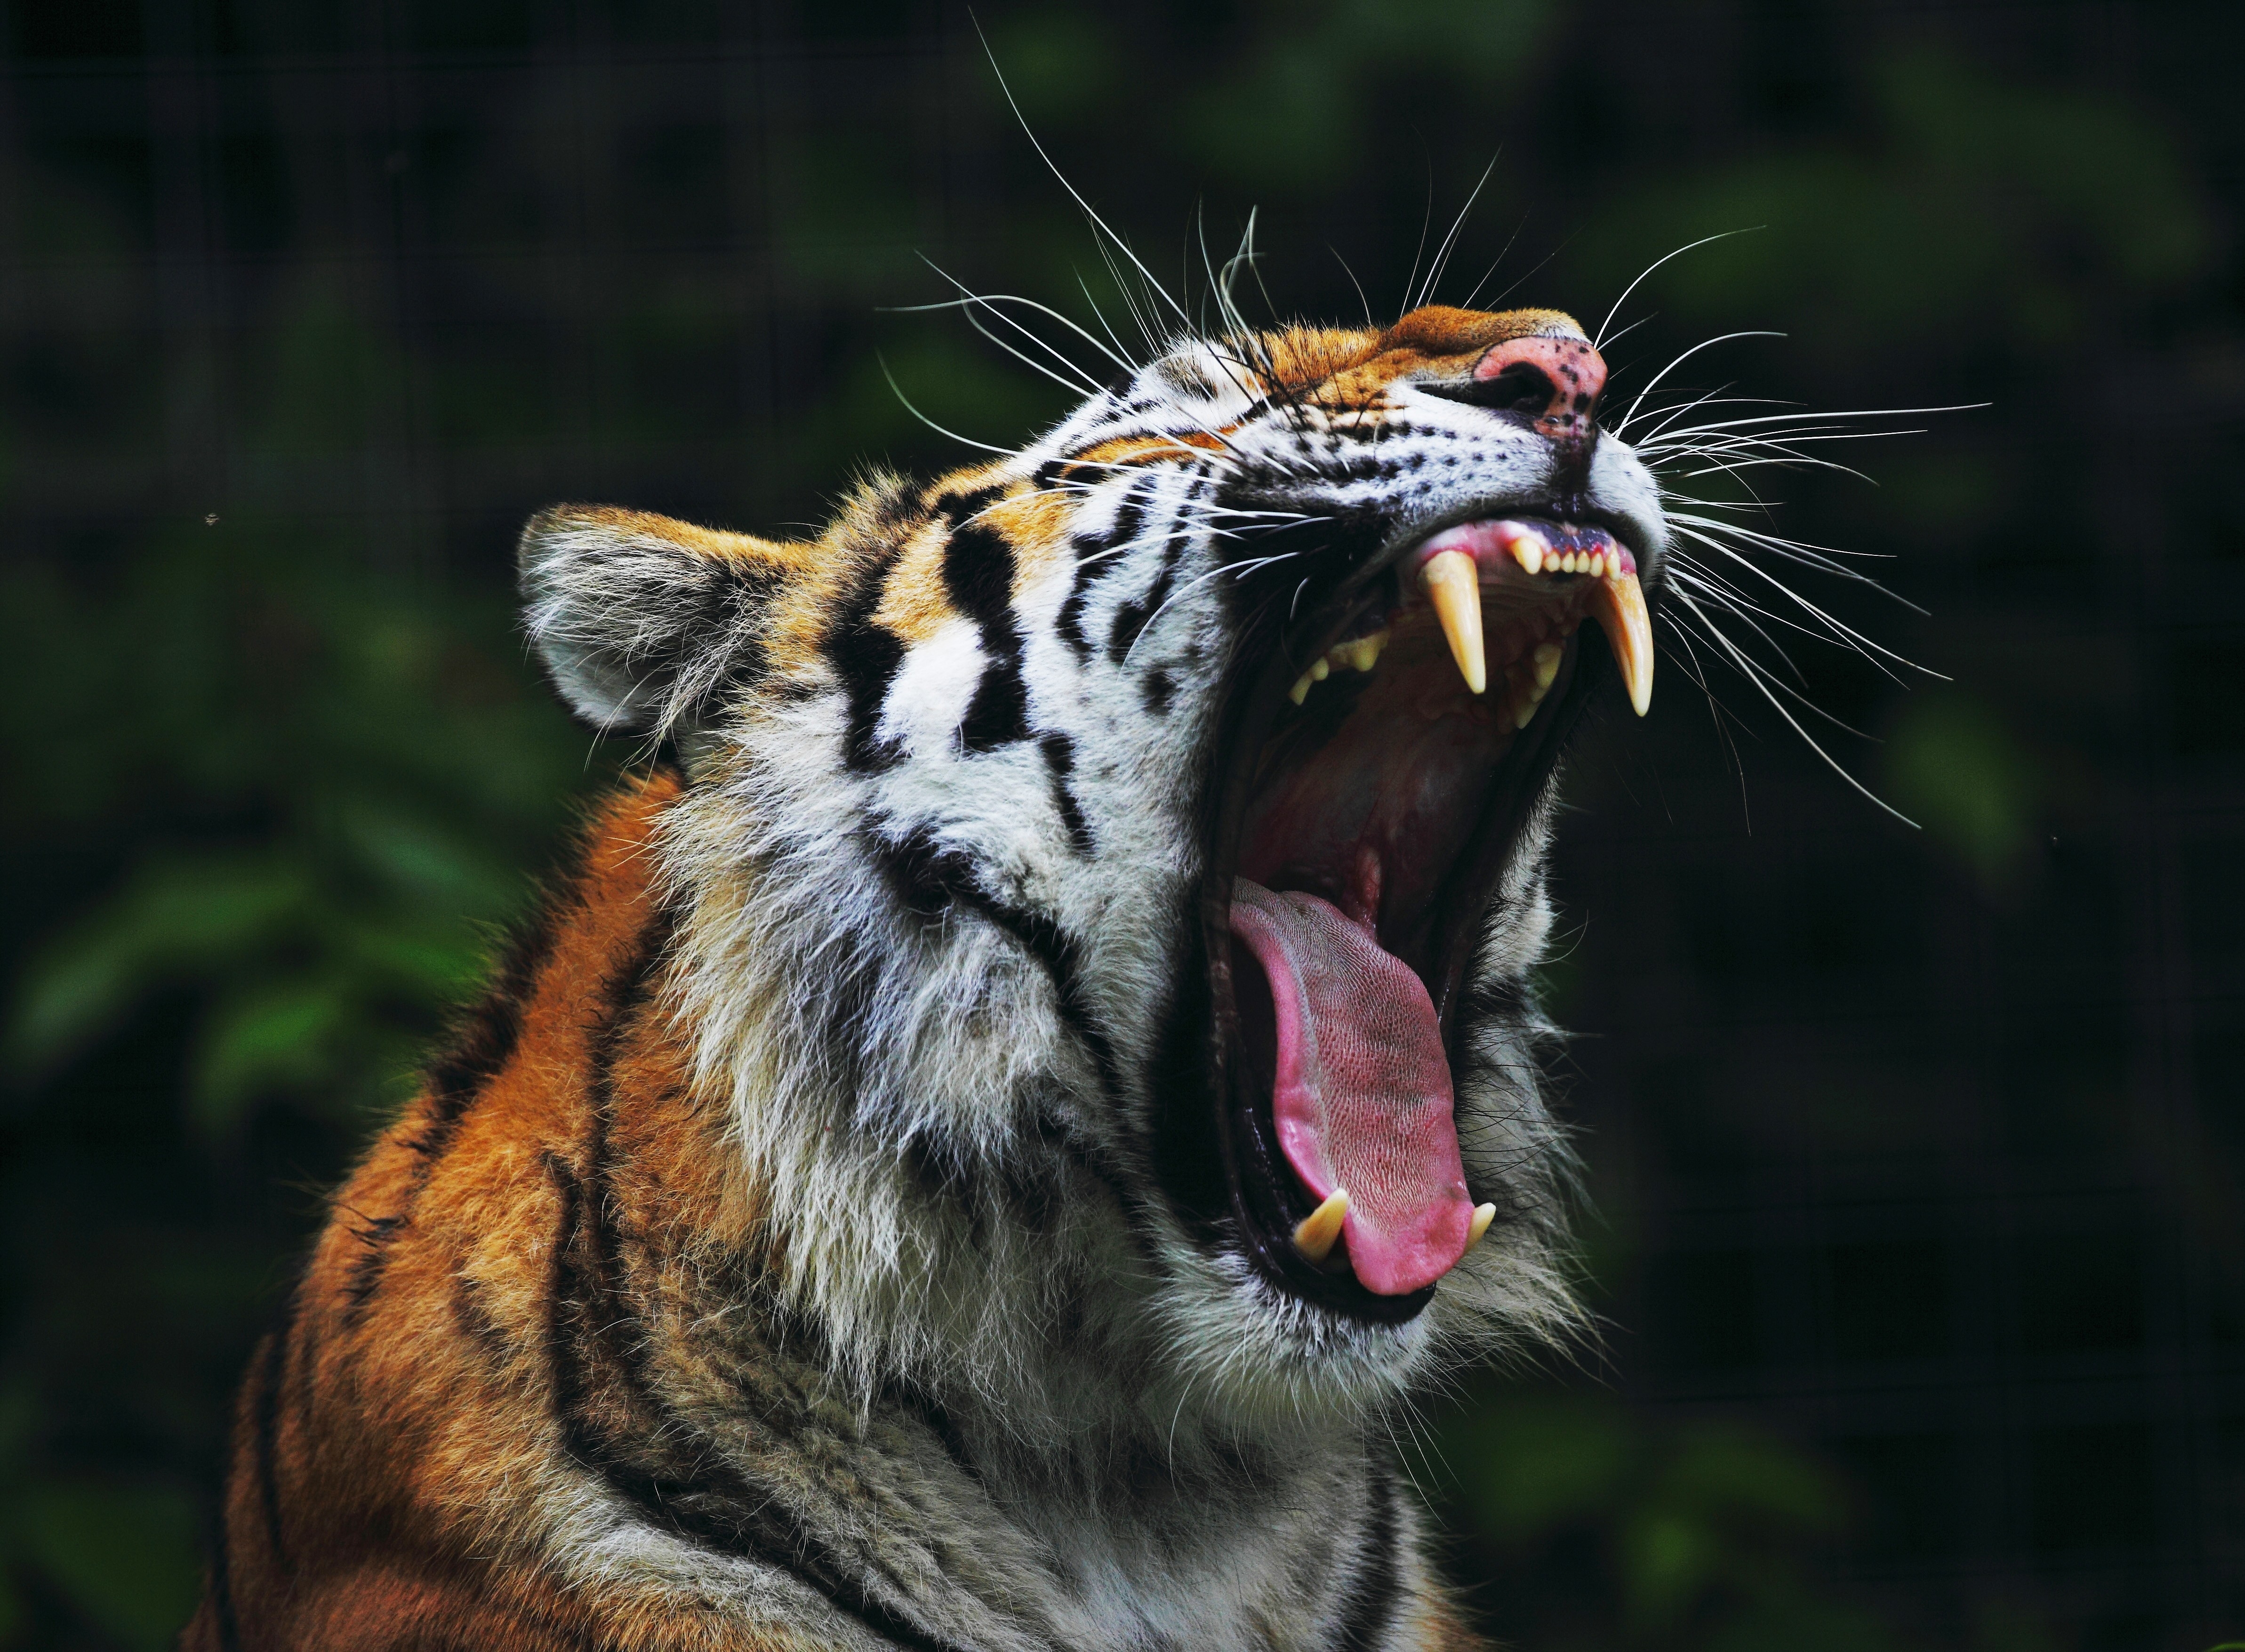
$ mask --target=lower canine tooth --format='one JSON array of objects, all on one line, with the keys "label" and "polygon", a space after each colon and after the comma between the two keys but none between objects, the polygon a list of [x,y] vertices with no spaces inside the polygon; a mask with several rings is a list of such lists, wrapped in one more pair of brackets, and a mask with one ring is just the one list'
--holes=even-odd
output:
[{"label": "lower canine tooth", "polygon": [[1533,678],[1538,695],[1548,689],[1555,679],[1563,654],[1563,649],[1560,645],[1546,642],[1537,646],[1532,653]]},{"label": "lower canine tooth", "polygon": [[1469,1253],[1484,1237],[1495,1217],[1496,1207],[1492,1203],[1483,1203],[1475,1209],[1469,1227],[1465,1251]]},{"label": "lower canine tooth", "polygon": [[1488,680],[1477,567],[1471,555],[1457,551],[1444,551],[1431,558],[1420,572],[1421,584],[1434,606],[1454,658],[1471,694],[1478,696],[1486,690]]},{"label": "lower canine tooth", "polygon": [[1600,582],[1595,588],[1588,609],[1603,629],[1636,713],[1642,717],[1650,708],[1654,653],[1648,613],[1639,580],[1635,573],[1624,573]]},{"label": "lower canine tooth", "polygon": [[1293,1237],[1298,1250],[1311,1263],[1323,1263],[1331,1253],[1342,1231],[1348,1204],[1346,1191],[1338,1188],[1296,1227]]}]

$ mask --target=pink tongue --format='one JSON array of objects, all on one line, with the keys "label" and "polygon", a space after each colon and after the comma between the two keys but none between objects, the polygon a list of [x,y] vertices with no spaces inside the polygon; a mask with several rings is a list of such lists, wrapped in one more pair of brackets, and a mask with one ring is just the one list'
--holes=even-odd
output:
[{"label": "pink tongue", "polygon": [[1281,1145],[1293,1168],[1319,1201],[1343,1188],[1350,1198],[1344,1230],[1350,1265],[1366,1288],[1386,1296],[1409,1293],[1441,1277],[1463,1256],[1472,1215],[1454,1120],[1451,1080],[1431,999],[1417,975],[1330,903],[1305,892],[1276,893],[1239,877],[1230,911],[1231,930],[1248,945],[1268,977],[1277,1031],[1273,1113]]}]

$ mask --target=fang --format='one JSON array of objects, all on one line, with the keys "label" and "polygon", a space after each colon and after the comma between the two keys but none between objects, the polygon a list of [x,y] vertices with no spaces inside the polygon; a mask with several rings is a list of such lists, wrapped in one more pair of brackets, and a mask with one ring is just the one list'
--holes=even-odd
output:
[{"label": "fang", "polygon": [[1348,1206],[1346,1191],[1338,1188],[1296,1227],[1293,1237],[1297,1249],[1310,1263],[1321,1263],[1328,1258],[1341,1234]]},{"label": "fang", "polygon": [[1488,680],[1478,571],[1474,558],[1463,552],[1444,551],[1431,558],[1421,571],[1421,583],[1434,608],[1451,653],[1472,695],[1485,693]]}]

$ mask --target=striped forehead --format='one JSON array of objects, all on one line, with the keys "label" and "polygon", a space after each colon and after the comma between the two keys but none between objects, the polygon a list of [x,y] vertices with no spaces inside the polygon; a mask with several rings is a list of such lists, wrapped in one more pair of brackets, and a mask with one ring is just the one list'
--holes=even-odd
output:
[{"label": "striped forehead", "polygon": [[889,567],[874,618],[906,645],[925,641],[957,619],[984,624],[1072,554],[1071,541],[1090,528],[1105,531],[1141,491],[1102,486],[1125,473],[1184,470],[1222,452],[1243,428],[1275,404],[1365,408],[1377,405],[1386,387],[1433,369],[1462,370],[1496,344],[1527,335],[1583,336],[1571,317],[1552,309],[1483,313],[1432,307],[1414,312],[1387,329],[1291,327],[1258,335],[1249,349],[1203,340],[1176,349],[1138,375],[1128,390],[1091,404],[1052,435],[1031,475],[1007,463],[959,471],[932,486],[921,498],[927,514],[905,537]]},{"label": "striped forehead", "polygon": [[908,645],[925,641],[956,619],[985,623],[1069,555],[1071,503],[1068,494],[987,470],[958,473],[930,490],[927,517],[905,540],[889,573],[873,618]]},{"label": "striped forehead", "polygon": [[1218,450],[1244,424],[1276,405],[1367,406],[1391,384],[1433,371],[1462,372],[1494,346],[1525,336],[1584,337],[1580,326],[1564,312],[1540,308],[1488,313],[1426,306],[1383,330],[1298,326],[1272,330],[1243,342],[1197,341],[1175,349],[1138,376],[1118,403],[1110,403],[1066,445],[1070,458],[1087,466],[1144,464],[1190,459],[1196,450]]}]

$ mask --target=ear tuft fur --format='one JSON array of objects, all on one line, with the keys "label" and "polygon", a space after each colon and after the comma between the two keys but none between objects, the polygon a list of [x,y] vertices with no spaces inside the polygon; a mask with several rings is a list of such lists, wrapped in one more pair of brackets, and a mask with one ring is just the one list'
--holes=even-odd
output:
[{"label": "ear tuft fur", "polygon": [[601,731],[672,735],[702,721],[721,691],[754,680],[765,668],[762,635],[765,608],[784,574],[779,547],[743,536],[709,530],[660,516],[603,507],[562,505],[540,512],[527,524],[519,547],[518,565],[527,633],[555,687],[576,714]]}]

